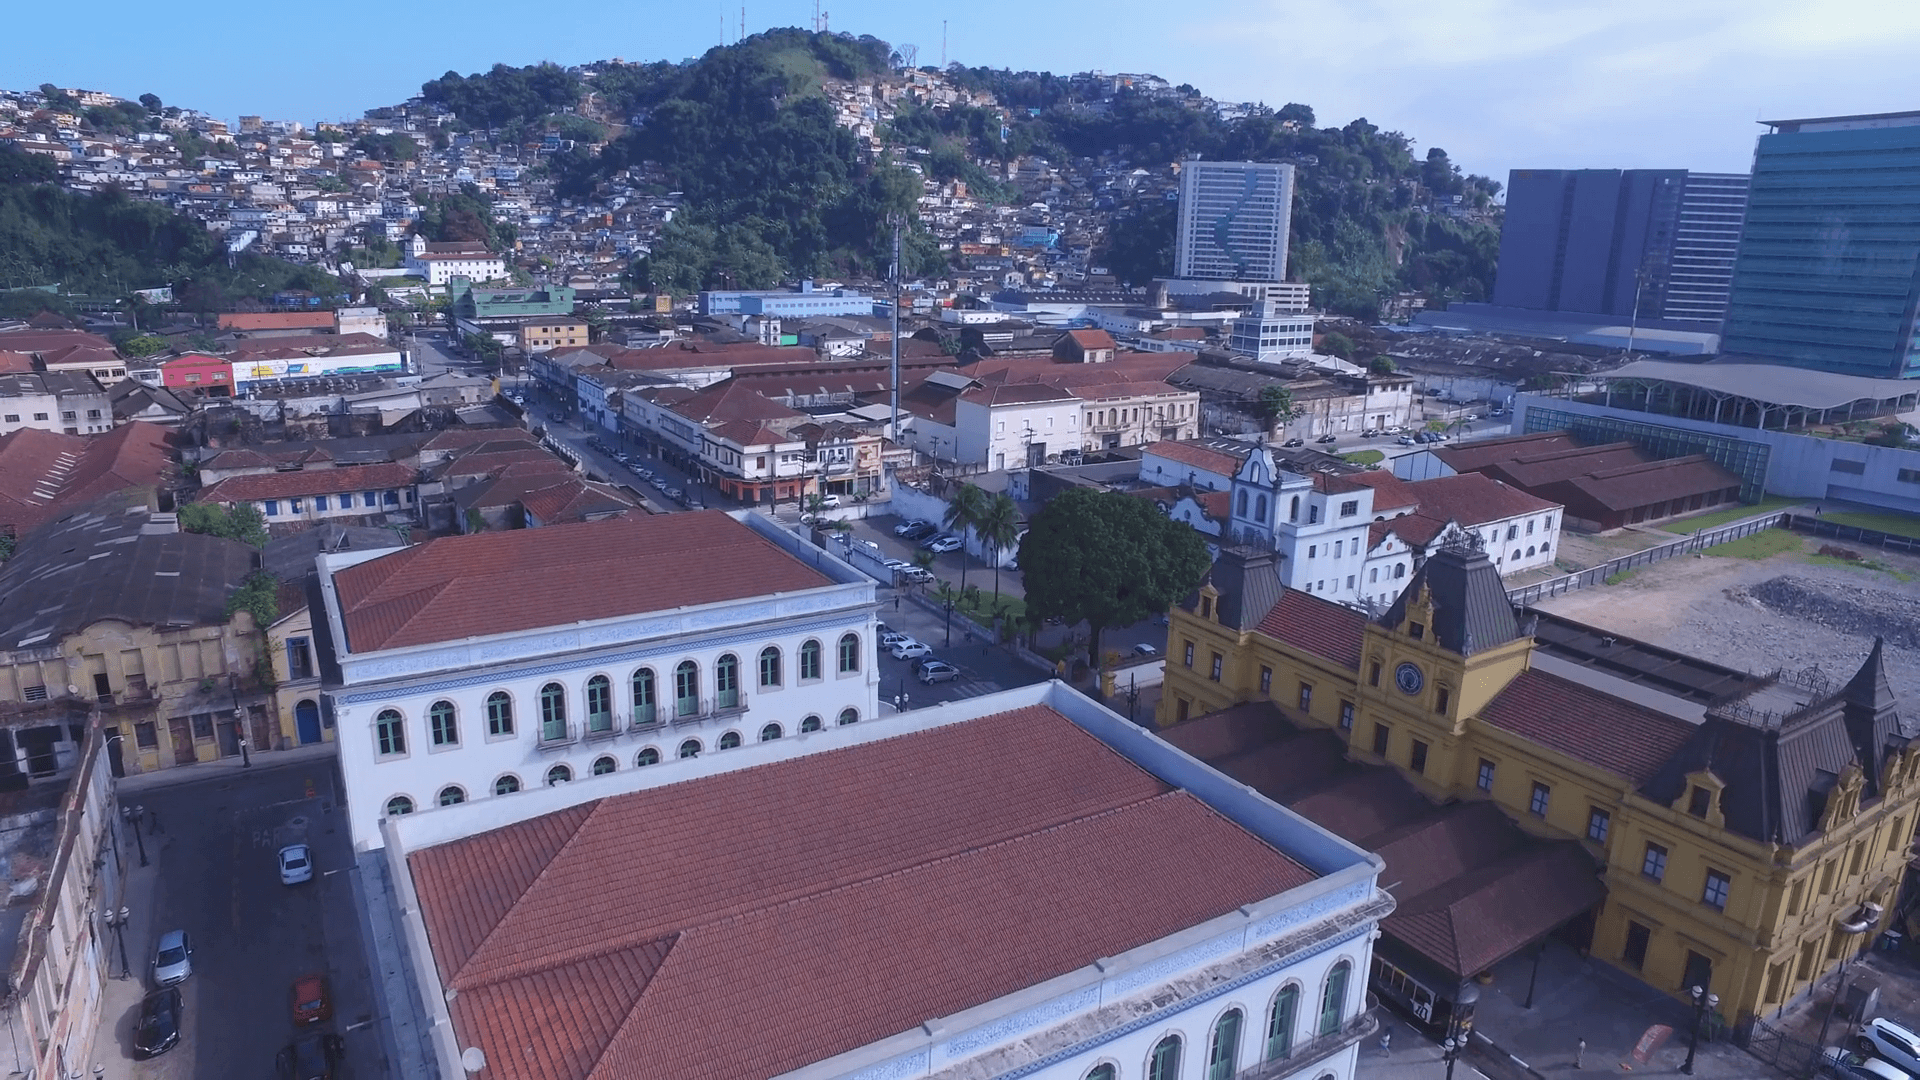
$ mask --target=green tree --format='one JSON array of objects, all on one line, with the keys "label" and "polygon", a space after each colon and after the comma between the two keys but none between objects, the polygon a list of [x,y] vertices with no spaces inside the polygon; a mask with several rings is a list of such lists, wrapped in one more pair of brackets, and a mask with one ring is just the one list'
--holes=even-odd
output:
[{"label": "green tree", "polygon": [[1330,331],[1323,334],[1319,349],[1324,353],[1343,360],[1351,360],[1355,352],[1355,345],[1351,338],[1337,331]]},{"label": "green tree", "polygon": [[1188,525],[1168,519],[1151,502],[1124,493],[1075,488],[1055,497],[1033,518],[1019,553],[1029,611],[1071,622],[1086,621],[1090,628],[1088,662],[1098,667],[1102,633],[1109,627],[1129,625],[1164,611],[1199,585],[1211,563],[1204,537]]},{"label": "green tree", "polygon": [[165,350],[168,346],[167,340],[151,335],[133,334],[117,342],[116,348],[126,357],[135,358],[150,356]]},{"label": "green tree", "polygon": [[1148,204],[1134,212],[1117,218],[1109,230],[1107,241],[1099,256],[1110,273],[1124,282],[1138,286],[1159,277],[1171,276],[1173,269],[1177,208],[1175,203],[1162,199]]},{"label": "green tree", "polygon": [[999,578],[1003,554],[1016,543],[1019,535],[1019,513],[1017,505],[1010,495],[1003,492],[986,496],[974,525],[975,533],[994,551],[994,589],[996,598],[1000,595]]},{"label": "green tree", "polygon": [[1376,375],[1389,375],[1397,372],[1397,364],[1388,356],[1375,356],[1369,363],[1369,372]]},{"label": "green tree", "polygon": [[227,617],[231,618],[236,612],[244,610],[252,616],[255,626],[263,631],[278,619],[278,583],[271,575],[261,570],[254,570],[229,598],[225,610]]},{"label": "green tree", "polygon": [[158,115],[163,112],[163,102],[158,96],[151,93],[144,93],[139,96],[138,100],[142,107],[150,113]]},{"label": "green tree", "polygon": [[1260,392],[1257,402],[1257,411],[1268,426],[1291,419],[1294,414],[1294,408],[1291,393],[1287,388],[1275,382],[1264,387]]},{"label": "green tree", "polygon": [[943,525],[962,539],[963,543],[960,550],[963,565],[961,583],[964,590],[970,560],[970,553],[964,542],[967,530],[980,524],[984,517],[988,501],[987,493],[972,483],[966,483],[961,486],[949,503],[943,518]]},{"label": "green tree", "polygon": [[258,509],[249,504],[242,503],[227,507],[212,503],[186,503],[178,509],[178,524],[182,531],[241,541],[255,547],[264,547],[269,538],[264,518]]}]

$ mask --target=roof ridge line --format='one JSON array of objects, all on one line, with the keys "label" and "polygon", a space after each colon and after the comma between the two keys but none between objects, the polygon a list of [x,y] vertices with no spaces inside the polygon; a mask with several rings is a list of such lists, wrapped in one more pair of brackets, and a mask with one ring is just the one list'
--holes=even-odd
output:
[{"label": "roof ridge line", "polygon": [[563,854],[578,841],[587,824],[602,811],[608,800],[606,796],[595,800],[593,808],[577,822],[565,841],[554,850],[539,873],[521,890],[520,894],[474,947],[461,967],[446,981],[449,986],[455,985],[472,966],[490,941],[520,908],[526,897],[544,878]]},{"label": "roof ridge line", "polygon": [[[678,942],[686,931],[679,930],[652,940],[665,940],[669,942],[663,956],[619,1023],[586,1072],[582,1080],[592,1080],[599,1075],[601,1066],[616,1043],[645,1003],[652,990],[661,983],[660,974],[676,955]],[[594,956],[607,955],[603,953]]]}]

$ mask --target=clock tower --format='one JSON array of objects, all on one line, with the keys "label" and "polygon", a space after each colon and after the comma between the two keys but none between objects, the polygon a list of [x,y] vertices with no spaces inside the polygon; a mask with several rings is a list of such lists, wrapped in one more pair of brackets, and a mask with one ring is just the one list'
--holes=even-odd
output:
[{"label": "clock tower", "polygon": [[1459,751],[1467,720],[1528,666],[1532,636],[1514,612],[1496,567],[1471,538],[1461,537],[1440,548],[1419,569],[1394,604],[1363,631],[1358,713],[1349,739],[1355,755],[1406,766],[1416,782],[1437,795],[1473,781],[1471,760],[1462,760]]}]

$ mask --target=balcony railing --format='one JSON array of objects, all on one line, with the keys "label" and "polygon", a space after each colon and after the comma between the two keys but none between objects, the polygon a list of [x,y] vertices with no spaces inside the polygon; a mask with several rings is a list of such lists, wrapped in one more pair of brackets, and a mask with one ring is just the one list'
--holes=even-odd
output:
[{"label": "balcony railing", "polygon": [[1379,1030],[1378,1006],[1364,1010],[1348,1020],[1332,1033],[1311,1039],[1294,1046],[1286,1056],[1258,1063],[1235,1074],[1235,1080],[1275,1080],[1295,1074],[1367,1038]]},{"label": "balcony railing", "polygon": [[651,730],[658,726],[665,711],[657,705],[648,705],[636,708],[632,714],[630,726],[632,730]]},{"label": "balcony railing", "polygon": [[544,721],[538,726],[536,749],[543,749],[563,747],[576,742],[577,734],[575,726],[571,721]]},{"label": "balcony railing", "polygon": [[624,727],[617,715],[611,712],[591,714],[586,718],[584,736],[588,740],[611,738],[619,733]]},{"label": "balcony railing", "polygon": [[719,718],[737,716],[745,713],[749,707],[745,694],[738,694],[722,698],[678,699],[667,710],[667,722],[678,725],[697,723]]}]

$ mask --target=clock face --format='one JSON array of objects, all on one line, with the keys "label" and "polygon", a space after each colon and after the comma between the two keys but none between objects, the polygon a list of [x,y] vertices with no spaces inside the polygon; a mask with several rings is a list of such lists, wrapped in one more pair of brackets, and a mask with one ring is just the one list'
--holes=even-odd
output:
[{"label": "clock face", "polygon": [[1395,683],[1405,693],[1410,695],[1419,693],[1423,686],[1424,680],[1422,672],[1415,664],[1409,662],[1398,665],[1395,674]]}]

